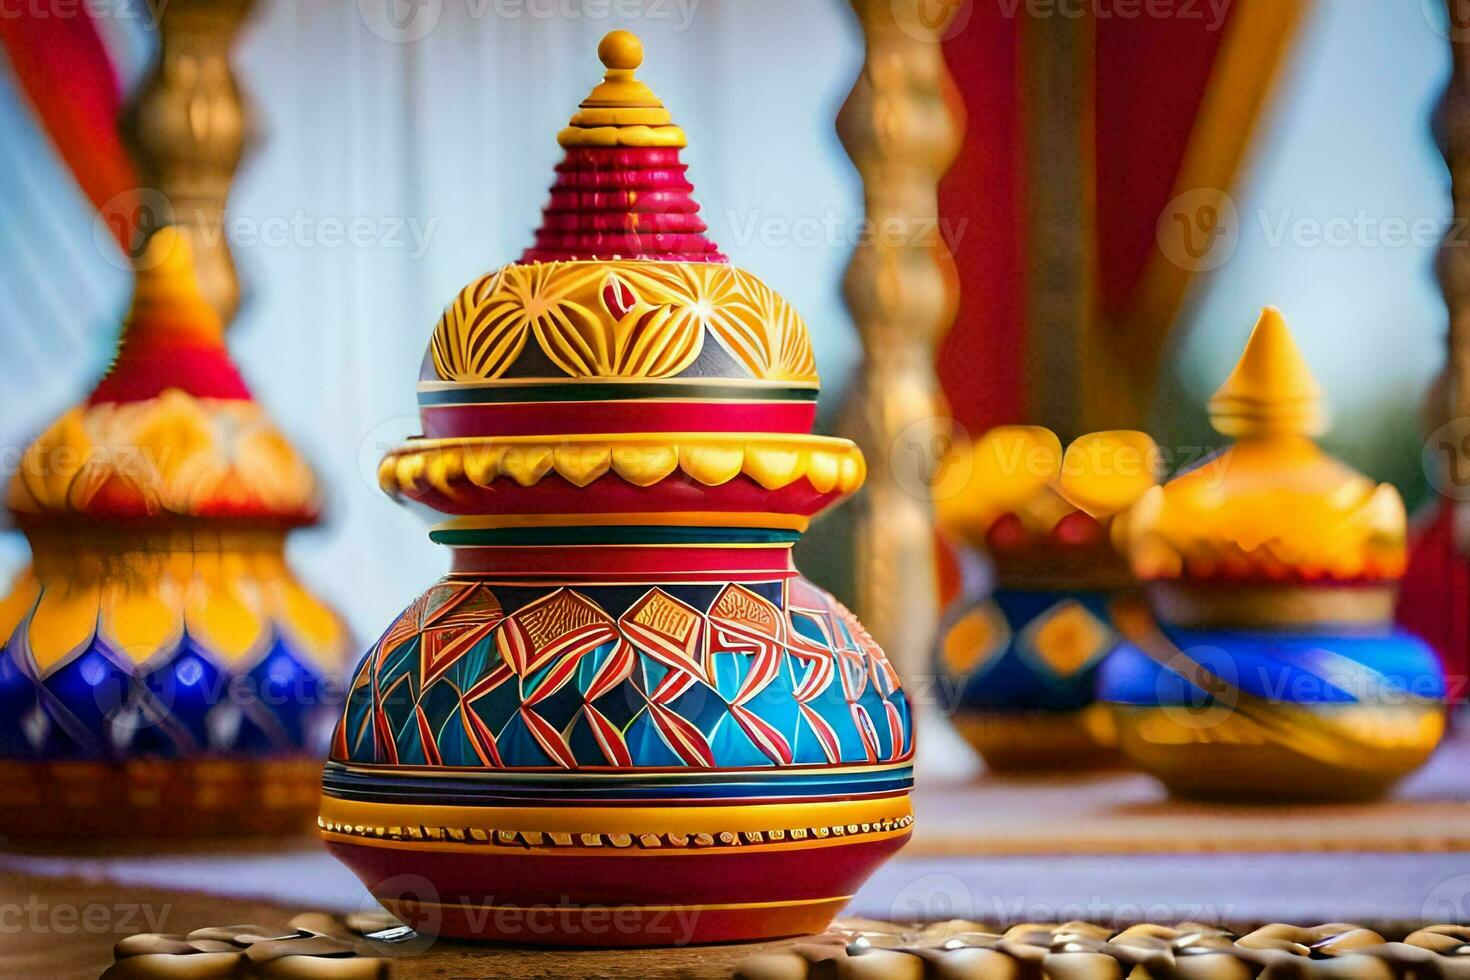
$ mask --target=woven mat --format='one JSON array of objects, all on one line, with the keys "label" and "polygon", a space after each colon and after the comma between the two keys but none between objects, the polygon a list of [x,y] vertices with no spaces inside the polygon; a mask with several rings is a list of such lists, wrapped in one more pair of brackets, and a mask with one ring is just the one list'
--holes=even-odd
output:
[{"label": "woven mat", "polygon": [[[271,931],[284,931],[301,910],[266,902],[129,886],[72,878],[45,878],[10,873],[0,874],[0,908],[7,912],[0,936],[0,976],[8,980],[94,980],[114,962],[114,945],[137,932],[182,932],[229,923],[252,923]],[[611,978],[615,980],[731,977],[741,961],[752,955],[789,950],[796,942],[625,951],[605,950],[562,951],[466,944],[440,940],[425,949],[415,948],[413,957],[392,960],[390,975],[395,978],[495,978],[499,980],[530,980],[534,978]]]},{"label": "woven mat", "polygon": [[1440,852],[1470,849],[1470,739],[1460,737],[1445,744],[1425,768],[1405,781],[1391,798],[1371,804],[1262,806],[1235,806],[1170,800],[1158,784],[1142,774],[1124,772],[1007,778],[987,774],[962,783],[944,783],[926,773],[921,761],[916,802],[915,838],[903,853],[906,858],[952,855],[1117,854],[1208,852]]}]

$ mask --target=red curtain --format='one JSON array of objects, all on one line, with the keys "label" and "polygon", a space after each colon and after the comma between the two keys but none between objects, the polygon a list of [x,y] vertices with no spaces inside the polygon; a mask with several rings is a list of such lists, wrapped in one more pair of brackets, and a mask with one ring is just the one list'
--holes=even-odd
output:
[{"label": "red curtain", "polygon": [[117,218],[130,218],[132,196],[137,184],[134,168],[117,132],[117,119],[121,104],[120,84],[110,57],[86,4],[81,4],[75,17],[56,17],[39,8],[23,7],[13,16],[0,17],[0,38],[16,77],[55,146],[84,193],[100,212],[124,249],[129,246],[130,224]]}]

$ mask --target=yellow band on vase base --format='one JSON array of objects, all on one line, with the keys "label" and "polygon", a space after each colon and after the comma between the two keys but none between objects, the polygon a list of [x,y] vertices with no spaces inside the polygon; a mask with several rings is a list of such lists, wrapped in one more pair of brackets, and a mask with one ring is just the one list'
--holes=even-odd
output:
[{"label": "yellow band on vase base", "polygon": [[629,853],[668,853],[675,850],[757,846],[773,849],[805,849],[843,842],[853,838],[876,839],[907,836],[914,818],[907,795],[869,800],[850,800],[744,805],[624,807],[498,807],[389,804],[322,797],[318,825],[327,840],[386,848],[482,851],[487,847],[533,848],[551,853],[573,853],[590,849],[625,850]]}]

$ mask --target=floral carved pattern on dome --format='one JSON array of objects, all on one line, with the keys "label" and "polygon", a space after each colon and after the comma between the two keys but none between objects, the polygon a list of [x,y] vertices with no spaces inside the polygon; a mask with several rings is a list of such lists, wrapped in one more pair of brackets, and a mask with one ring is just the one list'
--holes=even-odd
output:
[{"label": "floral carved pattern on dome", "polygon": [[672,378],[680,375],[696,363],[709,335],[754,380],[816,382],[817,374],[809,334],[799,315],[784,299],[754,276],[721,264],[627,262],[516,263],[479,279],[464,288],[436,325],[430,350],[438,379],[469,384],[505,378],[532,338],[545,358],[568,378]]}]

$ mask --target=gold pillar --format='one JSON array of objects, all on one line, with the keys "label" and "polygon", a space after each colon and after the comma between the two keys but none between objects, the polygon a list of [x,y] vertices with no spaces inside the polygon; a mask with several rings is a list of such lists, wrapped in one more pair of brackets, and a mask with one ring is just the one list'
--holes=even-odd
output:
[{"label": "gold pillar", "polygon": [[[1470,22],[1459,11],[1457,0],[1447,0],[1449,41],[1452,58],[1452,74],[1441,104],[1444,132],[1443,153],[1450,173],[1454,219],[1440,249],[1438,260],[1439,279],[1449,316],[1447,377],[1449,393],[1448,417],[1452,420],[1470,418],[1470,249],[1466,249],[1461,223],[1470,219]],[[1463,500],[1456,503],[1455,536],[1461,552],[1470,552],[1470,504]],[[1448,462],[1457,469],[1456,484],[1460,474],[1470,472],[1470,450],[1461,439],[1453,444],[1454,459]]]},{"label": "gold pillar", "polygon": [[251,134],[251,117],[229,63],[230,49],[240,27],[254,5],[254,0],[171,0],[161,8],[159,53],[153,68],[125,107],[121,122],[123,136],[135,158],[143,187],[138,197],[134,245],[139,248],[159,225],[175,223],[191,244],[201,291],[228,326],[238,309],[241,292],[225,231],[225,205],[230,186]]},{"label": "gold pillar", "polygon": [[939,42],[959,5],[935,5],[925,0],[851,0],[867,38],[864,68],[838,117],[838,134],[863,179],[868,234],[858,244],[845,278],[844,293],[864,345],[854,405],[855,436],[869,460],[869,481],[859,504],[856,534],[858,614],[904,676],[913,677],[926,663],[938,614],[931,487],[949,432],[947,413],[934,368],[937,344],[953,322],[959,290],[950,253],[938,230],[937,184],[959,151],[962,124]]}]

